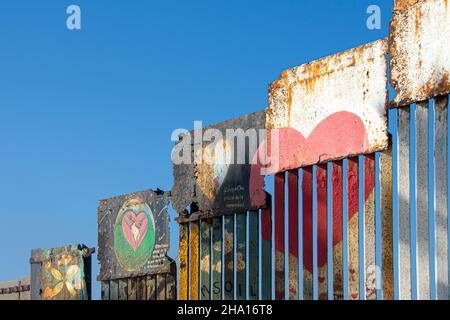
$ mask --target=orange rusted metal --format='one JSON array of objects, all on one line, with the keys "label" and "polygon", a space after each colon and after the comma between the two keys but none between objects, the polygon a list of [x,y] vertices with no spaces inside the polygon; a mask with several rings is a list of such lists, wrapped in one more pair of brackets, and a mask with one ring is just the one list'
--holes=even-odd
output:
[{"label": "orange rusted metal", "polygon": [[450,31],[450,16],[448,0],[436,0],[432,1],[416,0],[395,0],[394,13],[390,28],[390,53],[391,81],[397,95],[391,105],[395,107],[405,106],[415,102],[426,100],[436,96],[450,93],[450,43],[448,39]]}]

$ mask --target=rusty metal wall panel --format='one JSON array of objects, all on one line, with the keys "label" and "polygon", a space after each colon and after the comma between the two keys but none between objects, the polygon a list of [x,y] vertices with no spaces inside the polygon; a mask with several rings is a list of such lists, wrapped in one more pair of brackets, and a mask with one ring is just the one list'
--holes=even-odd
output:
[{"label": "rusty metal wall panel", "polygon": [[[31,265],[39,265],[38,272],[32,272],[31,279],[32,286],[31,291],[40,292],[40,296],[33,295],[33,299],[52,300],[87,300],[91,298],[90,282],[91,262],[90,256],[95,250],[82,245],[70,245],[62,247],[47,249],[32,249],[30,261]],[[35,288],[36,284],[39,288]]]},{"label": "rusty metal wall panel", "polygon": [[97,280],[109,280],[143,276],[156,273],[167,273],[170,269],[170,260],[166,255],[169,248],[169,216],[168,212],[169,192],[147,190],[100,201],[98,211],[99,253],[97,258],[100,262],[100,274]]},{"label": "rusty metal wall panel", "polygon": [[199,257],[200,243],[199,238],[200,240],[199,229],[199,222],[190,222],[190,232],[189,251],[190,255],[189,262],[189,272],[190,270],[189,278],[189,300],[199,300]]},{"label": "rusty metal wall panel", "polygon": [[[265,201],[264,185],[263,178],[259,173],[250,163],[254,156],[259,143],[266,137],[259,139],[259,130],[265,128],[265,112],[264,110],[233,119],[186,134],[178,144],[190,142],[191,156],[191,164],[174,164],[174,185],[172,191],[173,208],[180,213],[193,203],[197,203],[200,212],[215,210],[224,213],[256,209],[264,205]],[[245,164],[238,164],[236,154],[232,164],[226,162],[224,154],[235,149],[231,147],[238,141],[227,136],[227,130],[235,130],[240,129],[247,133],[256,132],[257,138],[255,151],[246,144],[246,151],[247,155]],[[210,129],[218,129],[222,136],[219,142],[214,136],[210,142],[197,141],[196,134],[203,136]],[[194,163],[194,159],[201,159],[201,163]],[[246,131],[252,129],[256,131]]]},{"label": "rusty metal wall panel", "polygon": [[179,249],[179,263],[180,261],[179,270],[179,291],[178,296],[179,300],[188,300],[188,287],[189,259],[188,261],[189,253],[189,223],[184,223],[180,224],[179,235],[180,239],[179,244],[180,242]]},{"label": "rusty metal wall panel", "polygon": [[422,101],[440,95],[450,93],[450,42],[448,38],[450,31],[450,16],[448,0],[435,0],[431,1],[419,0],[396,0],[390,31],[391,83],[398,94],[391,105],[398,106],[405,106],[414,102]]},{"label": "rusty metal wall panel", "polygon": [[267,111],[266,126],[268,130],[278,129],[279,149],[280,154],[278,163],[273,163],[269,171],[273,173],[321,163],[350,156],[384,150],[388,146],[387,123],[387,63],[386,59],[387,40],[381,40],[284,71],[279,79],[271,84],[269,91],[269,107]]}]

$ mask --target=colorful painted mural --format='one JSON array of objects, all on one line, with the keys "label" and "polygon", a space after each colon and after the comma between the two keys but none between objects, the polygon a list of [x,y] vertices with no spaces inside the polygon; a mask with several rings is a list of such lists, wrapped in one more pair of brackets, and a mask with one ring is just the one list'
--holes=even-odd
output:
[{"label": "colorful painted mural", "polygon": [[[193,203],[197,205],[200,212],[205,212],[214,210],[220,212],[240,212],[264,206],[265,202],[264,181],[262,175],[254,176],[251,184],[250,177],[252,160],[260,142],[265,139],[265,111],[263,110],[214,125],[195,130],[186,135],[182,136],[178,146],[188,144],[192,154],[188,164],[174,164],[174,185],[172,191],[172,200],[174,209],[181,213]],[[211,129],[217,129],[219,137],[211,135]],[[239,141],[244,146],[239,149]]]},{"label": "colorful painted mural", "polygon": [[145,276],[150,274],[165,273],[170,271],[170,260],[166,255],[169,248],[169,217],[168,213],[169,193],[161,191],[147,190],[100,201],[98,212],[99,238],[99,252],[98,259],[101,265],[99,281]]},{"label": "colorful painted mural", "polygon": [[34,300],[38,299],[43,300],[88,300],[91,296],[91,254],[95,251],[83,245],[70,245],[61,248],[45,249],[36,249],[32,251],[32,256],[30,260],[32,268],[31,281],[31,298]]}]

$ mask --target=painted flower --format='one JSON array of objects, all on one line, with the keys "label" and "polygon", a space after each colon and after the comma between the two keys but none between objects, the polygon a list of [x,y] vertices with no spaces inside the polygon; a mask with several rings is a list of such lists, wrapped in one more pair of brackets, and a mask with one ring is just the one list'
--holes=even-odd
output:
[{"label": "painted flower", "polygon": [[45,299],[51,299],[58,295],[62,290],[66,287],[71,296],[75,297],[77,293],[77,290],[81,290],[83,287],[83,283],[81,275],[80,268],[78,265],[73,265],[67,266],[72,261],[72,257],[67,255],[63,255],[58,261],[58,265],[62,266],[65,270],[65,275],[59,270],[53,267],[48,263],[44,264],[44,266],[50,273],[55,280],[59,282],[53,287],[46,287],[41,296]]}]

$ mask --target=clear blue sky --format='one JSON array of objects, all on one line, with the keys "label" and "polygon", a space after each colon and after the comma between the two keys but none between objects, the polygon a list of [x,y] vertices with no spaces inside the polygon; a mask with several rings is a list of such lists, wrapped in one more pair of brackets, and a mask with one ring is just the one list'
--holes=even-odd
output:
[{"label": "clear blue sky", "polygon": [[[99,199],[150,188],[170,189],[172,185],[170,154],[172,146],[170,135],[174,128],[192,128],[194,119],[209,124],[265,108],[267,104],[267,85],[278,77],[282,70],[387,36],[393,0],[349,0],[205,1],[43,0],[1,0],[0,5],[0,142],[1,149],[0,168],[0,280],[19,278],[29,273],[28,259],[32,248],[57,246],[81,242],[91,246],[97,246],[97,205]],[[70,31],[66,28],[66,8],[71,4],[80,5],[82,12],[82,30]],[[366,29],[366,9],[373,3],[382,8],[382,30]],[[176,256],[178,229],[172,222],[172,256]],[[98,272],[96,256],[93,261],[94,278]],[[99,296],[98,284],[94,284],[94,298]]]}]

